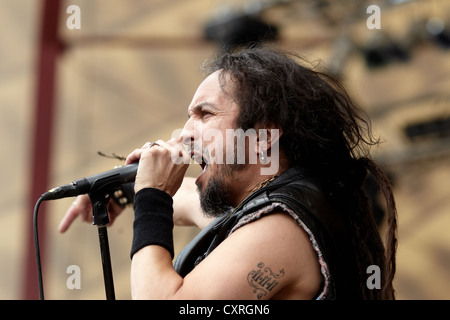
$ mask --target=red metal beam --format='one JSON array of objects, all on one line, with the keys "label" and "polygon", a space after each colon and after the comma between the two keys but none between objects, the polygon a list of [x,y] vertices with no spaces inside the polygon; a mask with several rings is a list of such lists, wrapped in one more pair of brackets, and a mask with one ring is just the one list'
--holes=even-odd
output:
[{"label": "red metal beam", "polygon": [[[41,23],[40,40],[38,46],[37,72],[36,83],[36,93],[33,135],[32,137],[31,178],[28,207],[29,217],[27,225],[26,261],[23,292],[23,299],[39,299],[33,236],[32,219],[32,214],[36,202],[40,195],[49,189],[49,184],[54,106],[55,69],[57,60],[61,47],[58,38],[58,29],[61,0],[43,0]],[[45,273],[45,248],[46,244],[45,219],[46,206],[44,202],[39,211],[39,230],[42,266]]]}]

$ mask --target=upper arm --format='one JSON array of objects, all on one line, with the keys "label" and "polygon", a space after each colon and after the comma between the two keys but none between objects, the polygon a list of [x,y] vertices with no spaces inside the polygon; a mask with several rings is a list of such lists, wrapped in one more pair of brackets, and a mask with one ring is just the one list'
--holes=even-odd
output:
[{"label": "upper arm", "polygon": [[235,231],[226,239],[206,258],[183,279],[183,283],[177,293],[178,297],[189,299],[262,299],[279,298],[310,299],[315,295],[320,285],[321,278],[320,271],[316,256],[307,235],[292,218],[285,214],[281,213],[267,216],[246,225]]}]

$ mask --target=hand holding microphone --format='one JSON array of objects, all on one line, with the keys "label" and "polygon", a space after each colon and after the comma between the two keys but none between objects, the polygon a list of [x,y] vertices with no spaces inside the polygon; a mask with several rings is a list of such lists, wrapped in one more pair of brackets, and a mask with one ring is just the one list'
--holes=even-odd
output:
[{"label": "hand holding microphone", "polygon": [[134,189],[135,193],[144,188],[155,188],[168,193],[172,198],[180,187],[191,159],[188,153],[181,142],[181,138],[172,139],[167,142],[160,140],[154,143],[146,143],[142,148],[134,150],[126,159],[126,166],[139,161],[139,166],[137,172]]},{"label": "hand holding microphone", "polygon": [[[68,230],[73,221],[79,216],[83,222],[92,222],[92,206],[88,195],[79,189],[75,190],[75,185],[83,184],[84,179],[92,184],[100,177],[115,176],[119,173],[119,176],[126,181],[130,180],[135,180],[138,172],[138,166],[137,162],[139,161],[139,167],[143,166],[137,178],[139,184],[134,188],[139,190],[148,185],[156,186],[158,183],[148,181],[157,181],[150,177],[156,174],[155,172],[147,173],[145,168],[153,166],[152,162],[159,162],[158,167],[160,168],[171,165],[175,165],[168,156],[167,151],[173,155],[177,153],[184,160],[190,161],[190,157],[186,152],[178,139],[173,139],[167,142],[159,141],[155,143],[146,143],[139,149],[134,150],[127,158],[126,164],[130,166],[120,167],[100,174],[74,181],[74,183],[56,188],[46,193],[46,198],[67,197],[79,194],[71,206],[66,212],[58,227],[58,232],[63,233]],[[166,180],[164,183],[159,183],[162,189],[167,189],[172,197],[179,188],[180,178],[182,182],[187,166],[187,165],[175,170],[164,169],[165,172],[176,172],[177,177],[173,180],[161,172],[156,172],[161,180]],[[124,209],[124,208],[113,201],[109,201],[108,206],[109,220],[111,225],[115,219]],[[140,160],[143,153],[146,161]],[[150,149],[153,149],[152,154],[147,154]],[[63,187],[70,191],[61,191]],[[161,148],[154,149],[157,145]],[[169,186],[167,180],[171,180]],[[150,156],[151,159],[146,159]]]}]

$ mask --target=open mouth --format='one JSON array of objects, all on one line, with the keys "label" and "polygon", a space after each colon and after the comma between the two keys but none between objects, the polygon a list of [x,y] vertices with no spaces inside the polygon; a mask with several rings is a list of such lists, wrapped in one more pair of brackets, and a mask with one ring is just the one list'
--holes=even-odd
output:
[{"label": "open mouth", "polygon": [[197,178],[195,182],[197,185],[199,181],[200,181],[202,176],[203,176],[206,171],[208,166],[208,162],[207,157],[204,156],[203,153],[195,152],[196,151],[191,151],[191,157],[195,162],[199,164],[202,169],[202,171],[200,175]]}]

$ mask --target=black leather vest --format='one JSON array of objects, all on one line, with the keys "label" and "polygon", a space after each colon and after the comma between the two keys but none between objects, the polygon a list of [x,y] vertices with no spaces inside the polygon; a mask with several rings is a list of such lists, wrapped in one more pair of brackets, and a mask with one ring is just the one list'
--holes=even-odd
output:
[{"label": "black leather vest", "polygon": [[360,299],[360,284],[358,280],[354,251],[350,236],[350,228],[346,225],[345,220],[341,214],[332,208],[324,195],[321,191],[318,183],[309,178],[301,168],[295,167],[285,172],[267,186],[253,193],[228,215],[217,218],[201,231],[179,254],[174,264],[175,270],[183,277],[188,273],[226,238],[231,230],[242,217],[274,202],[282,203],[294,212],[313,234],[328,267],[331,278],[330,285],[326,299]]}]

